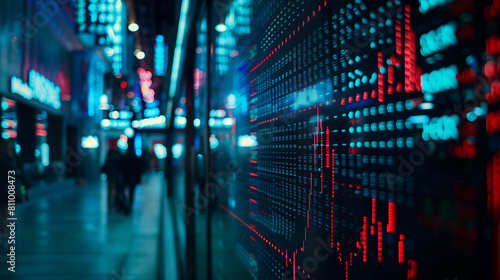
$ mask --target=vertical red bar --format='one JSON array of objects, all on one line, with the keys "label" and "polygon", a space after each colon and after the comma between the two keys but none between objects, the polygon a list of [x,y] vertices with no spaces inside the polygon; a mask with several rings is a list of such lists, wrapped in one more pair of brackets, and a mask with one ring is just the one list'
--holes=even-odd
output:
[{"label": "vertical red bar", "polygon": [[498,153],[494,156],[493,173],[494,171],[493,178],[494,185],[493,188],[493,193],[494,197],[493,199],[494,207],[493,205],[494,216],[494,220],[497,225],[497,241],[496,239],[497,247],[497,252],[494,253],[496,259],[497,279],[500,278],[500,153]]},{"label": "vertical red bar", "polygon": [[411,280],[416,279],[417,275],[417,261],[412,260],[408,260],[408,272],[407,274],[408,280]]},{"label": "vertical red bar", "polygon": [[403,264],[404,262],[404,245],[405,237],[404,235],[400,235],[400,239],[398,243],[398,260],[399,264]]},{"label": "vertical red bar", "polygon": [[332,149],[332,201],[334,197],[335,181],[335,149]]},{"label": "vertical red bar", "polygon": [[396,30],[395,34],[396,38],[396,53],[399,55],[403,54],[402,53],[402,38],[401,21],[398,19],[396,19],[395,30]]},{"label": "vertical red bar", "polygon": [[346,280],[348,280],[348,261],[346,261],[346,266],[345,264],[346,273],[345,271],[346,275]]},{"label": "vertical red bar", "polygon": [[388,68],[388,83],[391,85],[393,85],[394,81],[394,67],[393,65],[389,65]]},{"label": "vertical red bar", "polygon": [[331,205],[331,248],[333,248],[334,240],[333,242],[334,230],[334,212],[333,207],[334,207],[333,203],[335,183],[335,149],[333,149],[331,150],[332,158],[332,181],[331,188],[332,186]]},{"label": "vertical red bar", "polygon": [[382,222],[378,222],[378,262],[382,262],[383,258],[382,252],[383,248],[382,249],[383,244],[382,239]]},{"label": "vertical red bar", "polygon": [[363,231],[362,236],[363,254],[363,262],[367,262],[367,238],[368,232],[367,234],[368,229],[367,222],[367,218],[365,215],[363,218]]},{"label": "vertical red bar", "polygon": [[383,102],[384,100],[384,80],[383,82],[384,77],[382,71],[381,73],[381,69],[383,66],[383,54],[382,52],[378,52],[378,98],[379,102]]},{"label": "vertical red bar", "polygon": [[411,77],[410,77],[412,85],[411,88],[412,90],[416,90],[417,77],[416,68],[416,36],[414,31],[410,29],[409,33],[409,37],[410,41],[409,40],[410,54],[410,61]]},{"label": "vertical red bar", "polygon": [[329,151],[330,143],[330,132],[329,127],[327,127],[326,132],[326,168],[329,168],[330,166],[330,155]]},{"label": "vertical red bar", "polygon": [[489,163],[488,161],[487,170],[487,175],[488,203],[487,207],[488,211],[488,214],[492,216],[495,230],[493,242],[493,256],[495,265],[493,274],[496,275],[496,279],[500,279],[500,181],[500,153],[496,153]]},{"label": "vertical red bar", "polygon": [[[324,148],[325,144],[324,146],[323,132],[322,121],[320,121],[320,145],[321,163],[321,172],[320,176],[321,184],[321,193],[323,193],[323,183],[324,165],[324,156],[325,158]],[[319,113],[319,107],[318,109],[318,115]],[[319,119],[319,114],[318,117]]]},{"label": "vertical red bar", "polygon": [[376,224],[376,198],[372,198],[372,224]]},{"label": "vertical red bar", "polygon": [[396,206],[395,202],[389,202],[388,205],[388,218],[387,233],[395,234],[396,232],[395,226],[396,224]]}]

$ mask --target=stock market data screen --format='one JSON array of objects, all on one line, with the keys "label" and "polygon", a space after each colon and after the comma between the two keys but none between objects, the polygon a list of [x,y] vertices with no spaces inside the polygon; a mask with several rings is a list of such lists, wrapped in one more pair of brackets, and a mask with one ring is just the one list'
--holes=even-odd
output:
[{"label": "stock market data screen", "polygon": [[238,150],[231,156],[239,159],[241,170],[217,207],[233,221],[237,240],[237,255],[254,279],[499,279],[500,200],[500,39],[498,30],[500,0],[234,0],[225,21],[228,31],[218,34],[215,56],[219,90],[222,94],[231,93],[224,101],[228,112],[235,120],[231,134],[236,139],[225,144]]}]

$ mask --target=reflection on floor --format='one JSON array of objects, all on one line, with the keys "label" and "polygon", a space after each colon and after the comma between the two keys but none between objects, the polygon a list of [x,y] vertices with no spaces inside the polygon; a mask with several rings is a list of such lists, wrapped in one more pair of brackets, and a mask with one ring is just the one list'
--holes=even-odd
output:
[{"label": "reflection on floor", "polygon": [[238,241],[238,231],[234,224],[235,222],[232,217],[223,212],[220,208],[216,208],[213,217],[213,245],[214,275],[214,279],[218,280],[247,279],[251,280],[253,279],[246,268],[243,266],[241,256],[239,256],[238,251],[241,246]]},{"label": "reflection on floor", "polygon": [[58,191],[19,205],[16,210],[17,221],[16,234],[16,273],[7,272],[5,248],[0,255],[0,279],[47,280],[139,280],[156,279],[159,234],[161,187],[165,186],[161,177],[157,175],[145,177],[143,186],[138,186],[136,190],[136,199],[131,216],[125,216],[119,213],[108,213],[106,202],[106,183],[99,182],[80,187],[70,186],[61,187]]}]

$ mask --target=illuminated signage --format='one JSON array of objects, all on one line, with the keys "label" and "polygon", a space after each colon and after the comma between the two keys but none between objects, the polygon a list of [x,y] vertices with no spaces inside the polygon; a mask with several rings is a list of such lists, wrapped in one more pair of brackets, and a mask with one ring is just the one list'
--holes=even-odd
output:
[{"label": "illuminated signage", "polygon": [[155,99],[155,91],[149,87],[153,86],[152,85],[152,73],[141,68],[139,68],[138,73],[140,78],[140,82],[141,92],[142,93],[144,102],[149,103],[153,102]]},{"label": "illuminated signage", "polygon": [[160,76],[164,76],[166,73],[167,58],[169,57],[167,56],[168,50],[167,45],[164,41],[164,37],[162,35],[158,35],[155,40],[156,42],[154,48],[154,67],[155,75]]},{"label": "illuminated signage", "polygon": [[[114,53],[112,59],[112,65],[111,67],[114,75],[120,74],[123,67],[123,50],[121,45],[123,41],[123,37],[125,36],[125,30],[124,25],[126,22],[123,18],[126,13],[123,8],[121,0],[117,0],[116,3],[116,19],[112,26],[112,30],[108,30],[109,33],[111,33],[114,45],[113,49]],[[111,29],[109,26],[108,29]]]},{"label": "illuminated signage", "polygon": [[165,116],[159,116],[159,117],[143,119],[141,120],[134,120],[132,123],[132,127],[138,129],[162,129],[166,127],[166,120]]},{"label": "illuminated signage", "polygon": [[421,53],[424,56],[426,56],[442,50],[450,46],[457,44],[458,40],[455,35],[456,27],[456,23],[449,23],[444,25],[443,25],[436,29],[424,34],[420,37]]},{"label": "illuminated signage", "polygon": [[42,103],[52,107],[56,109],[60,109],[61,105],[60,96],[61,91],[60,87],[56,85],[34,70],[29,70],[29,85],[22,82],[22,80],[16,77],[11,77],[11,92],[19,95],[28,100],[34,99]]},{"label": "illuminated signage", "polygon": [[17,138],[17,127],[18,123],[17,122],[16,101],[9,99],[5,98],[1,98],[2,107],[1,118],[1,135],[3,139]]},{"label": "illuminated signage", "polygon": [[121,8],[121,1],[111,0],[76,0],[75,7],[75,24],[77,33],[89,33],[95,35],[95,45],[112,45],[115,34],[113,34],[113,27],[117,20],[117,8]]},{"label": "illuminated signage", "polygon": [[123,67],[123,53],[121,44],[125,35],[125,26],[126,22],[125,18],[126,12],[123,5],[122,0],[75,0],[75,25],[76,33],[80,35],[84,43],[91,44],[102,47],[106,45],[105,53],[110,59],[113,75],[118,75],[121,71]]},{"label": "illuminated signage", "polygon": [[91,135],[82,137],[81,144],[82,148],[93,149],[98,148],[99,146],[99,141],[97,136],[89,136]]},{"label": "illuminated signage", "polygon": [[21,79],[16,77],[12,77],[11,80],[11,92],[14,93],[18,94],[26,99],[31,100],[33,95],[32,89],[27,84],[23,83]]},{"label": "illuminated signage", "polygon": [[438,6],[440,6],[453,2],[453,0],[419,0],[419,11],[422,13],[426,13],[430,10]]},{"label": "illuminated signage", "polygon": [[424,94],[431,93],[436,93],[458,88],[458,81],[456,78],[458,71],[458,67],[455,65],[453,65],[448,67],[442,68],[422,75],[421,80],[422,91]]},{"label": "illuminated signage", "polygon": [[124,129],[128,127],[130,127],[131,123],[130,120],[113,120],[105,119],[101,121],[101,127],[104,129]]},{"label": "illuminated signage", "polygon": [[453,115],[451,116],[444,116],[437,118],[433,118],[427,123],[423,124],[422,138],[427,141],[431,140],[442,141],[453,139],[459,139],[459,132],[457,127],[460,121],[460,117],[457,115]]},{"label": "illuminated signage", "polygon": [[49,164],[49,145],[46,143],[42,143],[40,147],[41,151],[41,161],[43,166],[47,167]]}]

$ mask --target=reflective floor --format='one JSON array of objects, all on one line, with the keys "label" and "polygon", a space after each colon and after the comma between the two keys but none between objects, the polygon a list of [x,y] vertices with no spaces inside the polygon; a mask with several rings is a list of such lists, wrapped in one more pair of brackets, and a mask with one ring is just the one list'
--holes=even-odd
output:
[{"label": "reflective floor", "polygon": [[[6,270],[0,271],[0,279],[45,280],[109,280],[156,279],[160,228],[160,210],[161,188],[164,184],[160,175],[145,176],[141,185],[136,188],[136,198],[131,216],[125,216],[120,213],[108,212],[106,202],[107,191],[105,182],[88,183],[84,186],[67,185],[63,183],[51,192],[35,197],[29,202],[18,205],[16,214],[18,218],[16,232],[16,273],[11,273]],[[2,263],[6,263],[6,255],[3,251],[0,257]]]}]

